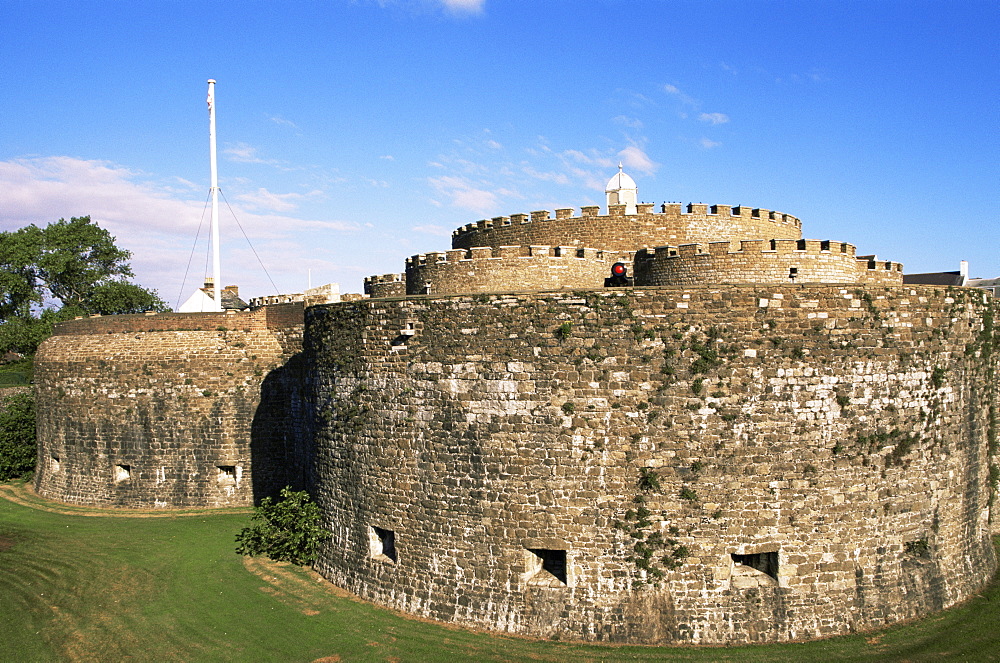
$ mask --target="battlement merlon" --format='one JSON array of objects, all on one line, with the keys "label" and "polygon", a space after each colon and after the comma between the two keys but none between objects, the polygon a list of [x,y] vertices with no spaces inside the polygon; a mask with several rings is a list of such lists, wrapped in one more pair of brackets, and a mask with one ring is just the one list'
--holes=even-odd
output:
[{"label": "battlement merlon", "polygon": [[376,298],[383,297],[400,296],[405,295],[406,287],[406,277],[405,273],[392,273],[388,274],[375,275],[364,278],[363,291],[365,295]]},{"label": "battlement merlon", "polygon": [[662,246],[637,252],[635,260],[636,286],[653,286],[722,283],[784,283],[790,280],[802,283],[847,283],[889,286],[902,285],[902,264],[889,261],[880,261],[871,256],[856,256],[856,247],[850,243],[810,239],[776,239],[772,240],[743,240],[736,242],[685,243],[678,246]]},{"label": "battlement merlon", "polygon": [[382,283],[405,282],[405,273],[391,273],[387,274],[369,276],[364,278],[364,283],[366,286],[370,284]]},{"label": "battlement merlon", "polygon": [[860,268],[866,269],[870,271],[886,271],[903,273],[903,264],[898,262],[886,261],[870,259],[866,256],[857,258]]},{"label": "battlement merlon", "polygon": [[[652,215],[666,215],[672,217],[692,215],[715,216],[769,221],[801,229],[801,220],[792,215],[762,208],[751,208],[744,206],[694,204],[662,203],[658,212],[654,209],[655,205],[651,203],[641,203],[636,205],[636,214],[626,215],[624,205],[610,205],[605,215],[600,215],[600,206],[594,205],[580,207],[580,216],[575,218],[592,220],[596,217],[642,217]],[[572,220],[574,208],[556,208],[554,216],[547,210],[533,211],[529,214],[520,213],[486,219],[466,224],[454,230],[452,234],[453,238],[472,232],[507,226],[556,220]]]},{"label": "battlement merlon", "polygon": [[468,249],[456,249],[412,255],[405,260],[407,270],[439,264],[456,264],[460,262],[469,262],[528,259],[534,258],[573,259],[614,262],[625,259],[631,260],[635,253],[634,251],[611,251],[597,248],[569,246],[528,245],[517,246],[485,247],[475,247]]},{"label": "battlement merlon", "polygon": [[652,250],[658,258],[687,257],[698,255],[710,255],[715,257],[736,256],[742,254],[760,254],[764,253],[810,255],[833,255],[840,254],[850,257],[855,257],[859,261],[867,261],[873,264],[878,263],[881,269],[895,269],[884,265],[898,265],[900,264],[873,260],[868,256],[856,257],[856,247],[850,243],[827,240],[807,239],[778,239],[774,240],[738,240],[739,248],[734,248],[735,242],[729,240],[705,243],[688,243],[675,246],[668,245],[656,247]]}]

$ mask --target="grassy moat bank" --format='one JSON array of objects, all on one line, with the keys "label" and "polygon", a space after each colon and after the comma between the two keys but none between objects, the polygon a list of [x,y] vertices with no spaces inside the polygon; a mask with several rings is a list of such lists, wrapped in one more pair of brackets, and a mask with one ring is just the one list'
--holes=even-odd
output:
[{"label": "grassy moat bank", "polygon": [[922,620],[879,631],[805,643],[725,648],[668,648],[586,645],[521,639],[450,628],[401,616],[349,597],[305,569],[241,558],[233,552],[235,534],[248,523],[248,509],[116,512],[68,506],[40,499],[20,484],[0,485],[0,563],[0,611],[5,659],[22,661],[165,660],[204,661],[428,661],[455,660],[500,661],[526,660],[639,661],[891,661],[994,660],[1000,644],[1000,589],[995,580],[980,594],[960,606]]}]

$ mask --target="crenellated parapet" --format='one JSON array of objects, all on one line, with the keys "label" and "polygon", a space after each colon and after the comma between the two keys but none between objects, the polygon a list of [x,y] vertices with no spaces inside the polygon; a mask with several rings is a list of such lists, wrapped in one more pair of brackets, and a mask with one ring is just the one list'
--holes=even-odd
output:
[{"label": "crenellated parapet", "polygon": [[664,203],[656,211],[654,204],[644,203],[636,206],[637,214],[625,214],[626,205],[611,205],[606,215],[601,215],[599,206],[582,206],[579,216],[573,216],[573,208],[558,208],[553,215],[545,210],[481,220],[461,227],[452,233],[452,245],[455,249],[481,246],[544,245],[552,246],[563,245],[596,247],[611,250],[635,250],[657,246],[744,239],[801,239],[801,221],[794,216],[771,210],[742,206]]},{"label": "crenellated parapet", "polygon": [[306,307],[315,305],[333,303],[340,301],[339,285],[335,283],[331,283],[308,289],[302,293],[295,293],[263,296],[252,298],[249,303],[251,309],[282,304],[301,303]]},{"label": "crenellated parapet", "polygon": [[902,285],[903,263],[879,260],[874,256],[861,256],[857,257],[860,282],[865,284],[878,285]]},{"label": "crenellated parapet", "polygon": [[399,297],[406,295],[406,277],[405,273],[391,273],[387,274],[369,276],[364,278],[364,294],[372,298]]},{"label": "crenellated parapet", "polygon": [[701,244],[694,243],[677,246],[664,246],[638,252],[635,261],[635,284],[643,286],[754,283],[862,283],[882,285],[902,285],[902,264],[856,257],[856,247],[849,243],[806,239],[783,239],[761,240],[753,239],[736,242],[724,241]]},{"label": "crenellated parapet", "polygon": [[528,245],[523,246],[478,247],[415,255],[406,260],[406,293],[410,295],[508,292],[573,288],[601,288],[612,264],[618,261],[632,261],[635,252],[606,250],[573,246]]}]

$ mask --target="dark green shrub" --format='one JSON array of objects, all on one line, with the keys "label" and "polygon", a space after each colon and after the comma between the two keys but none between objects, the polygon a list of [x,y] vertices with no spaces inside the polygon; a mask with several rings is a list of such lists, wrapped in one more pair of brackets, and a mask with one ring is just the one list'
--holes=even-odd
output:
[{"label": "dark green shrub", "polygon": [[680,490],[679,497],[684,500],[693,502],[697,500],[697,495],[695,491],[686,486]]},{"label": "dark green shrub", "polygon": [[904,552],[909,556],[921,558],[926,558],[930,556],[930,546],[926,537],[917,540],[909,541],[904,544]]},{"label": "dark green shrub", "polygon": [[939,389],[943,386],[946,369],[937,365],[933,370],[931,377],[931,381],[935,389]]},{"label": "dark green shrub", "polygon": [[0,409],[0,482],[30,476],[35,466],[36,458],[34,396],[26,392],[5,398]]},{"label": "dark green shrub", "polygon": [[645,491],[659,491],[661,486],[659,477],[654,470],[644,467],[640,468],[640,476],[637,483],[640,490]]},{"label": "dark green shrub", "polygon": [[320,548],[330,536],[321,526],[321,515],[318,505],[312,502],[307,491],[293,491],[287,486],[280,491],[280,499],[264,498],[251,517],[254,524],[243,529],[236,537],[238,554],[255,556],[264,555],[275,561],[285,561],[306,566],[316,560]]},{"label": "dark green shrub", "polygon": [[712,369],[721,365],[722,361],[719,357],[717,352],[709,347],[697,343],[693,343],[691,348],[698,357],[691,365],[691,370],[693,374],[705,373]]}]

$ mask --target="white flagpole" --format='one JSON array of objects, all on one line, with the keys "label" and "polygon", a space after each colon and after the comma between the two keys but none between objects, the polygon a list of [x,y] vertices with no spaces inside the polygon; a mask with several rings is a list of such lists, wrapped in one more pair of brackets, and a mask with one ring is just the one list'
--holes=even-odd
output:
[{"label": "white flagpole", "polygon": [[218,213],[218,186],[216,144],[215,97],[214,87],[216,82],[214,79],[208,79],[208,96],[207,100],[209,112],[210,126],[210,148],[211,182],[212,212],[211,226],[213,254],[213,296],[216,310],[222,312],[220,262],[220,247]]}]

